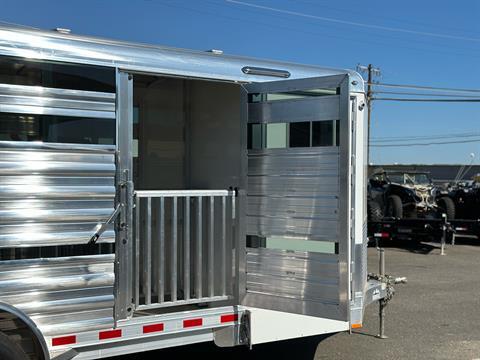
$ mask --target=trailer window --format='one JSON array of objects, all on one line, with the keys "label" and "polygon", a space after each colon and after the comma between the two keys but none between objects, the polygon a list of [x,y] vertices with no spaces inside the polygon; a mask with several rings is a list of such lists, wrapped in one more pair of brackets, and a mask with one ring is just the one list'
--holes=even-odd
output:
[{"label": "trailer window", "polygon": [[248,149],[262,149],[263,145],[263,124],[248,124]]},{"label": "trailer window", "polygon": [[333,122],[329,121],[318,121],[312,123],[312,146],[333,146],[334,144],[333,126]]},{"label": "trailer window", "polygon": [[311,122],[298,122],[296,123],[290,123],[290,129],[289,136],[290,134],[290,139],[289,143],[290,147],[310,147],[310,132]]},{"label": "trailer window", "polygon": [[338,95],[340,90],[339,88],[318,88],[320,89],[302,90],[286,92],[267,93],[263,93],[249,94],[249,102],[251,103],[279,101],[292,100],[324,96]]},{"label": "trailer window", "polygon": [[115,144],[115,136],[116,132],[114,119],[88,118],[46,115],[33,115],[4,113],[0,113],[0,141],[39,141],[51,143],[99,144]]},{"label": "trailer window", "polygon": [[287,147],[287,123],[272,123],[266,125],[266,149],[283,148]]},{"label": "trailer window", "polygon": [[43,87],[81,90],[103,92],[115,92],[115,72],[113,68],[109,68],[96,66],[59,63],[53,62],[37,61],[7,57],[0,57],[0,83],[18,85],[42,86]]},{"label": "trailer window", "polygon": [[328,241],[308,240],[297,238],[281,236],[260,237],[262,236],[247,235],[247,247],[254,248],[262,248],[280,250],[291,251],[312,252],[333,254],[338,253],[338,248],[337,243]]},{"label": "trailer window", "polygon": [[248,124],[248,149],[273,149],[286,148],[309,147],[332,146],[339,146],[339,141],[340,125],[338,120],[333,121],[322,121],[304,122],[282,123],[272,123],[264,124],[252,123]]}]

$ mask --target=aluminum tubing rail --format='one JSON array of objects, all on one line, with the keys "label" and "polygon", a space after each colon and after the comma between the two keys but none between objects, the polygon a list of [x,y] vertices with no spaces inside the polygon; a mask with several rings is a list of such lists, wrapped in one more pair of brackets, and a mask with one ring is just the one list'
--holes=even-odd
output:
[{"label": "aluminum tubing rail", "polygon": [[135,194],[137,198],[160,197],[184,197],[207,196],[235,196],[235,191],[231,190],[136,190]]}]

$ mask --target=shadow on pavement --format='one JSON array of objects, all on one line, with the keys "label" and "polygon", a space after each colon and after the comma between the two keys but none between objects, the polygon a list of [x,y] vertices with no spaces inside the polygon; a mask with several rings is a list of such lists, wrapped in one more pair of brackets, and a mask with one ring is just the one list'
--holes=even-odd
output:
[{"label": "shadow on pavement", "polygon": [[440,244],[437,245],[435,244],[412,240],[391,240],[387,241],[383,241],[379,243],[379,246],[386,248],[395,248],[417,254],[422,254],[426,255],[430,253],[435,250],[439,249]]},{"label": "shadow on pavement", "polygon": [[[476,246],[480,246],[480,239],[476,238],[471,238],[457,237],[455,240],[455,245],[465,245]],[[450,243],[447,244],[450,245]]]},{"label": "shadow on pavement", "polygon": [[175,358],[179,359],[191,355],[201,356],[210,360],[215,359],[230,360],[239,359],[260,360],[273,359],[278,360],[282,359],[295,360],[313,360],[318,344],[330,335],[324,335],[322,336],[316,336],[265,344],[255,345],[251,351],[246,347],[224,348],[220,348],[212,343],[206,343],[184,346],[168,349],[159,350],[142,353],[116,357],[115,360],[137,360],[169,358]]}]

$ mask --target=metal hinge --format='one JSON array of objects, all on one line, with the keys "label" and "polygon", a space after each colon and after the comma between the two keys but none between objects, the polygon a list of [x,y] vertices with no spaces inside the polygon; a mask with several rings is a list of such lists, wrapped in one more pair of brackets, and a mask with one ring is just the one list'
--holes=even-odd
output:
[{"label": "metal hinge", "polygon": [[241,320],[239,341],[240,345],[246,345],[250,350],[252,349],[251,336],[251,315],[250,311],[246,310],[242,315]]}]

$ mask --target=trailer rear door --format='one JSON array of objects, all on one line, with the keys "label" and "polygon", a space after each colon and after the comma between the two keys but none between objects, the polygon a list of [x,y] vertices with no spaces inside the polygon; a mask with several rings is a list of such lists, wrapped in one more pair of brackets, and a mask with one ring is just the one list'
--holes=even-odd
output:
[{"label": "trailer rear door", "polygon": [[346,321],[348,316],[350,230],[351,164],[351,128],[349,110],[349,76],[345,74],[326,77],[250,84],[246,86],[248,94],[248,176],[247,199],[247,238],[245,291],[242,304],[254,307]]}]

